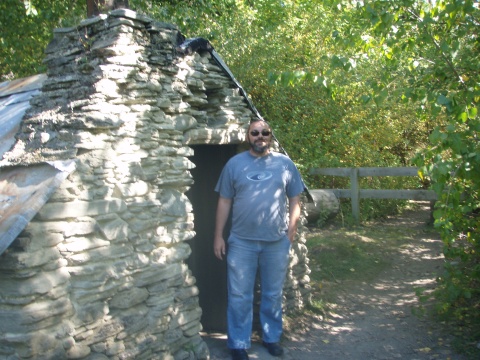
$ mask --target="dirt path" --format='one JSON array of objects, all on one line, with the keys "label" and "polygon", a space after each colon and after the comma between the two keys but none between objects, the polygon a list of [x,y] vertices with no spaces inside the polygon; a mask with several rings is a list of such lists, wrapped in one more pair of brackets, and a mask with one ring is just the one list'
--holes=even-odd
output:
[{"label": "dirt path", "polygon": [[[285,348],[284,359],[303,360],[323,359],[327,360],[350,359],[354,360],[377,359],[441,359],[462,360],[467,359],[454,352],[450,344],[450,339],[445,327],[426,318],[412,314],[412,308],[419,304],[414,288],[419,287],[431,288],[434,284],[436,276],[443,268],[442,244],[438,236],[425,228],[430,212],[425,203],[422,209],[393,218],[375,225],[386,227],[401,227],[412,234],[410,244],[384,254],[391,259],[392,265],[380,273],[373,281],[356,283],[350,282],[330,283],[324,291],[333,291],[336,306],[328,316],[304,315],[299,319],[296,327],[287,332],[282,343]],[[225,346],[225,335],[206,336],[211,352],[211,359],[229,359],[229,353]],[[249,352],[251,359],[273,359],[259,344],[254,344]]]}]

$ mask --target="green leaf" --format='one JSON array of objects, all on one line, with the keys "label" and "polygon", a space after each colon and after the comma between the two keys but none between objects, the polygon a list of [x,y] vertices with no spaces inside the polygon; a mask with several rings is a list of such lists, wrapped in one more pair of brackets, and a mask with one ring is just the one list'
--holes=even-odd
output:
[{"label": "green leaf", "polygon": [[468,117],[471,119],[475,118],[478,114],[478,108],[476,107],[472,107],[468,109]]},{"label": "green leaf", "polygon": [[371,100],[371,96],[369,95],[362,95],[360,98],[361,102],[365,104],[366,104]]},{"label": "green leaf", "polygon": [[436,103],[439,105],[445,105],[450,104],[451,101],[447,97],[443,95],[439,95],[437,98]]}]

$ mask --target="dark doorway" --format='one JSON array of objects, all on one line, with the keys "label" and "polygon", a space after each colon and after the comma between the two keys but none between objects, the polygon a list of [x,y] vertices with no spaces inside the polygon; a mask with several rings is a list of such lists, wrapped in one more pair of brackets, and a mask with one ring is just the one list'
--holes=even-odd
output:
[{"label": "dark doorway", "polygon": [[214,189],[219,176],[225,164],[237,151],[237,145],[198,145],[192,146],[195,155],[190,159],[197,167],[191,170],[195,183],[187,193],[193,207],[194,223],[196,235],[191,241],[192,254],[188,260],[188,264],[194,275],[200,292],[199,299],[203,313],[201,322],[205,331],[226,331],[226,313],[227,299],[226,276],[226,262],[216,258],[213,253],[213,240],[215,221],[215,215],[218,196]]}]

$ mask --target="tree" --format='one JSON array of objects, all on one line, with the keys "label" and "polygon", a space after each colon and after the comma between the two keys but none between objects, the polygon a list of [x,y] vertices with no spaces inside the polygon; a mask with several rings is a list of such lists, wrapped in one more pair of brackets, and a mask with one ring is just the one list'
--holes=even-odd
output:
[{"label": "tree", "polygon": [[480,99],[479,28],[480,11],[478,2],[465,0],[438,1],[432,2],[406,0],[402,1],[348,1],[338,2],[346,11],[349,23],[338,31],[345,53],[352,54],[352,50],[368,62],[383,58],[386,66],[378,69],[377,81],[371,87],[370,93],[362,97],[365,101],[374,100],[383,102],[393,99],[417,108],[417,123],[429,123],[433,125],[429,138],[429,146],[417,154],[414,160],[421,169],[420,178],[431,183],[439,198],[434,214],[436,226],[440,232],[445,245],[444,253],[447,260],[445,275],[440,278],[441,287],[437,293],[443,301],[441,311],[447,314],[454,314],[463,320],[474,319],[477,323],[477,337],[479,332],[480,315],[478,309],[480,302],[480,151],[478,104]]},{"label": "tree", "polygon": [[70,26],[79,22],[86,15],[86,3],[82,1],[77,1],[54,0],[50,1],[36,0],[1,0],[0,5],[0,80],[4,80],[23,77],[44,72],[45,68],[42,63],[45,47],[52,38],[54,28]]},{"label": "tree", "polygon": [[114,9],[123,8],[129,8],[128,0],[87,0],[87,16],[89,17],[98,15],[101,13],[105,13]]}]

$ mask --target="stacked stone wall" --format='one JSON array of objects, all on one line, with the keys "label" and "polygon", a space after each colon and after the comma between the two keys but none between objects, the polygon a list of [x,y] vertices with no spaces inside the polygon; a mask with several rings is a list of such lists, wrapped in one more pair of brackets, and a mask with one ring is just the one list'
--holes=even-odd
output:
[{"label": "stacked stone wall", "polygon": [[[10,166],[28,166],[54,160],[76,159],[76,171],[70,175],[0,259],[0,359],[207,359],[209,351],[201,338],[201,312],[195,280],[185,262],[192,252],[187,242],[195,236],[192,206],[185,194],[194,181],[189,171],[194,166],[188,158],[194,153],[189,144],[238,144],[243,141],[245,128],[254,116],[232,82],[214,62],[208,52],[179,56],[175,49],[183,38],[176,27],[156,22],[129,10],[116,10],[109,14],[86,20],[76,27],[55,30],[53,40],[46,50],[47,79],[24,119],[16,145],[3,157],[2,164]],[[304,236],[300,233],[292,255],[292,264],[285,291],[286,310],[302,309],[309,296],[308,262]]]}]

